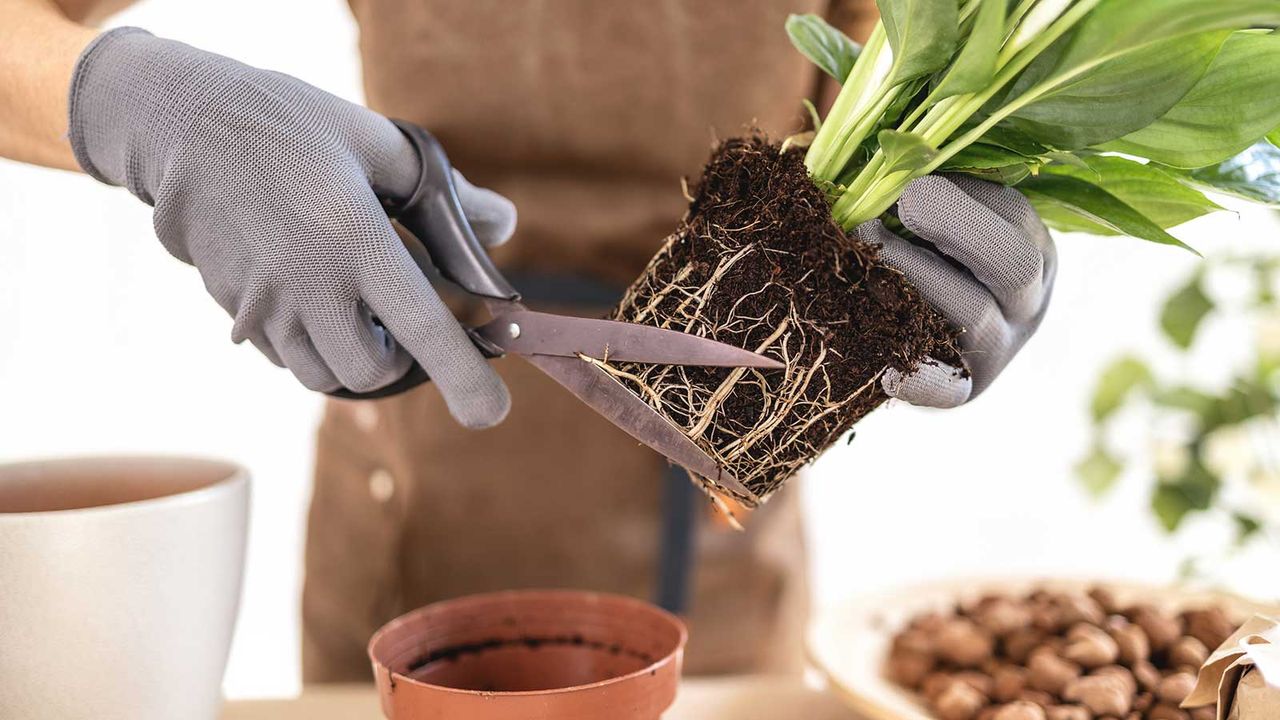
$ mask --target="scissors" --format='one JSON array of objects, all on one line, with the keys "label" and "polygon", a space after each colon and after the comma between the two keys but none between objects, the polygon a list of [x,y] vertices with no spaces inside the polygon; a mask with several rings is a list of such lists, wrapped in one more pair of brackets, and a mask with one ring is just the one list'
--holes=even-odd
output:
[{"label": "scissors", "polygon": [[[483,301],[492,321],[466,330],[475,345],[488,359],[514,353],[542,371],[616,426],[676,464],[756,503],[759,499],[676,426],[590,359],[661,364],[780,369],[784,364],[760,354],[703,337],[672,330],[622,322],[557,315],[529,310],[522,304],[520,294],[495,267],[475,235],[464,214],[455,187],[451,164],[439,142],[429,132],[409,122],[394,121],[410,140],[421,158],[422,171],[416,190],[402,205],[387,207],[388,213],[414,236],[404,243],[417,264],[429,276],[437,273]],[[344,389],[330,394],[347,399],[374,399],[398,394],[430,380],[425,370],[416,362],[402,379],[374,392],[357,393]]]}]

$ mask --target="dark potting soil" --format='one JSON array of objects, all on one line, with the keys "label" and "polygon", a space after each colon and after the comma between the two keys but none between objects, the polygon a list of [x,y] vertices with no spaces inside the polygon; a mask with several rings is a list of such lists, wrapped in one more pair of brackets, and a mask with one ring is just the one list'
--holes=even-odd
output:
[{"label": "dark potting soil", "polygon": [[877,249],[841,229],[831,218],[828,199],[806,174],[801,150],[784,152],[759,135],[724,141],[714,152],[698,182],[685,220],[615,311],[615,318],[678,329],[754,350],[774,338],[762,352],[787,362],[788,370],[749,374],[726,394],[724,382],[733,370],[706,368],[667,368],[622,363],[615,366],[635,378],[620,378],[722,460],[725,468],[763,498],[887,399],[878,379],[887,367],[909,372],[928,356],[960,366],[956,331],[894,270],[879,262]]},{"label": "dark potting soil", "polygon": [[[402,673],[419,681],[457,689],[487,692],[515,692],[537,690],[553,690],[597,682],[629,674],[653,664],[655,659],[648,653],[630,648],[620,643],[594,640],[579,634],[568,635],[496,637],[448,646],[432,650],[409,663]],[[549,662],[555,670],[549,677],[544,671]],[[547,655],[543,649],[559,650]]]},{"label": "dark potting soil", "polygon": [[490,651],[504,648],[521,647],[534,650],[547,646],[564,646],[579,647],[612,655],[625,655],[649,664],[655,660],[647,653],[630,649],[618,643],[608,643],[588,639],[581,635],[562,636],[525,636],[513,638],[494,638],[468,643],[464,643],[434,650],[412,662],[408,665],[406,673],[411,674],[434,663],[455,661],[464,656],[481,654]]}]

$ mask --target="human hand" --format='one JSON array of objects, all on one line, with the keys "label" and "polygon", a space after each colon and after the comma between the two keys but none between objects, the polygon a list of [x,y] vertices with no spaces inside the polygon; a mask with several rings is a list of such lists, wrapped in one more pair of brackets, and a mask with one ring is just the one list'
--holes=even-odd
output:
[{"label": "human hand", "polygon": [[880,247],[882,260],[905,275],[929,303],[962,331],[959,340],[966,372],[934,359],[927,359],[916,372],[909,375],[890,369],[881,380],[887,394],[915,405],[944,408],[960,406],[986,389],[1037,329],[1047,309],[1056,274],[1057,254],[1051,235],[1024,197],[1015,190],[969,177],[932,175],[915,180],[906,190],[898,204],[899,217],[906,229],[935,246],[936,251],[917,245],[892,233],[878,219],[858,227],[859,237]]},{"label": "human hand", "polygon": [[[383,205],[407,200],[418,182],[421,164],[412,144],[389,119],[283,74],[261,70],[129,27],[100,35],[81,56],[72,79],[70,137],[79,165],[100,181],[124,186],[153,207],[155,232],[170,253],[198,269],[210,294],[234,318],[233,341],[248,340],[277,365],[289,368],[303,385],[316,391],[373,391],[400,379],[416,359],[429,374],[459,422],[473,428],[500,423],[510,406],[508,391],[422,274],[392,227]],[[516,211],[509,199],[471,185],[457,175],[461,205],[482,243],[492,247],[506,241],[515,229]]]}]

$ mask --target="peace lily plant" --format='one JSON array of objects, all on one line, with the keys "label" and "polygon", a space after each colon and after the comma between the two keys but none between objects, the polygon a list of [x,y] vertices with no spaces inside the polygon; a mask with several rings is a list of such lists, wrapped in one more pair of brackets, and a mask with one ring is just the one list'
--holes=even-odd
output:
[{"label": "peace lily plant", "polygon": [[1217,191],[1272,205],[1280,203],[1280,47],[1280,1],[1265,0],[879,0],[882,19],[862,48],[816,16],[792,16],[786,26],[796,47],[844,86],[826,118],[819,120],[804,161],[813,179],[829,192],[834,218],[848,230],[888,212],[911,180],[935,172],[966,173],[1014,187],[1026,195],[1051,227],[1182,245],[1167,229],[1221,208],[1201,191]]},{"label": "peace lily plant", "polygon": [[[893,211],[909,182],[932,173],[961,173],[1013,187],[1029,199],[1050,227],[1184,246],[1168,229],[1220,208],[1205,192],[1226,193],[1273,205],[1280,199],[1280,34],[1280,0],[878,0],[882,19],[862,47],[816,16],[791,16],[785,26],[797,48],[843,86],[825,118],[809,103],[814,129],[775,145],[758,135],[724,141],[694,183],[687,215],[614,311],[614,318],[691,332],[768,354],[784,362],[785,371],[761,372],[601,362],[602,367],[671,421],[754,493],[737,499],[748,506],[767,496],[888,398],[879,381],[889,369],[908,374],[929,358],[960,366],[957,333],[900,274],[880,261],[878,250],[851,231],[874,218],[911,239]],[[702,478],[704,487],[725,494],[714,478]]]}]

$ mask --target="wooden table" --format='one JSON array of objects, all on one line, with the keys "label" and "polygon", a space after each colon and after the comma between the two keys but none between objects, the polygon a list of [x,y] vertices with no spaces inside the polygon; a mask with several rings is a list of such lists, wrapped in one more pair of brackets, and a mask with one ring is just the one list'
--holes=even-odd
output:
[{"label": "wooden table", "polygon": [[[861,720],[832,696],[805,687],[796,679],[761,677],[737,677],[721,679],[692,679],[682,683],[676,703],[662,720]],[[373,687],[367,686],[329,686],[308,688],[299,699],[289,700],[231,702],[225,709],[223,720],[382,720]]]}]

